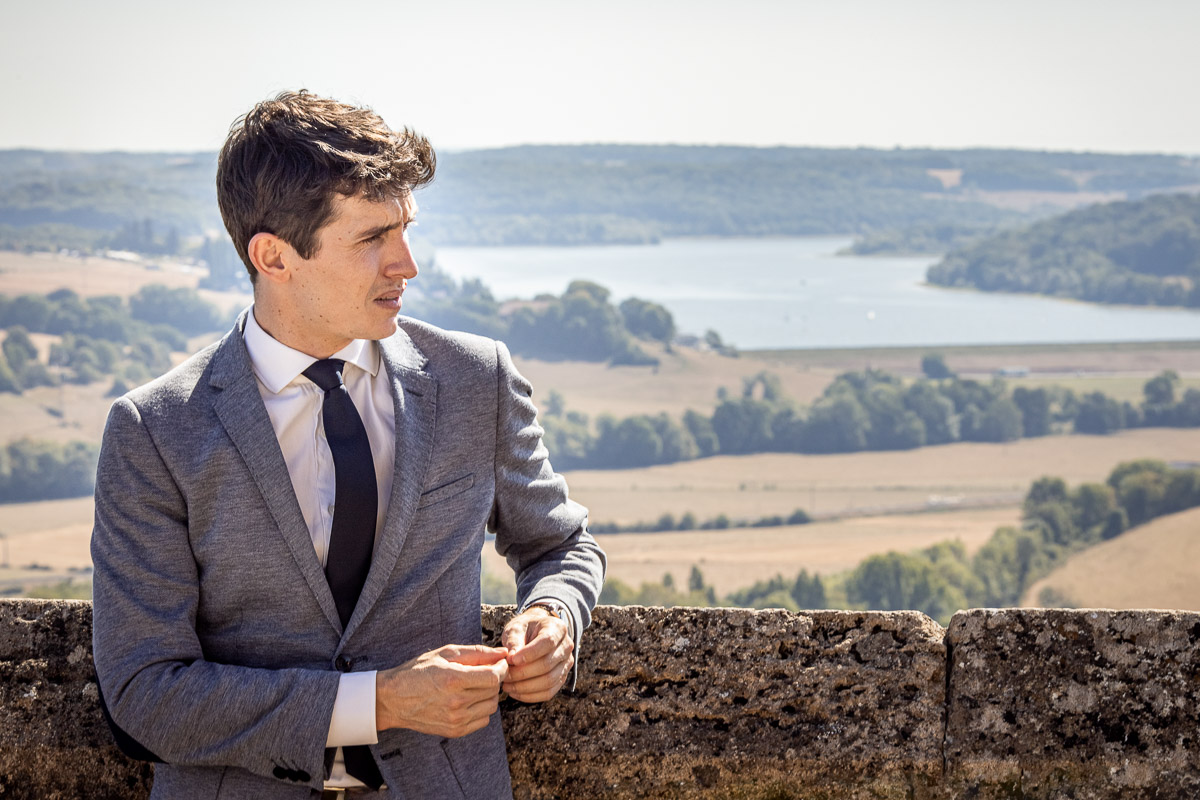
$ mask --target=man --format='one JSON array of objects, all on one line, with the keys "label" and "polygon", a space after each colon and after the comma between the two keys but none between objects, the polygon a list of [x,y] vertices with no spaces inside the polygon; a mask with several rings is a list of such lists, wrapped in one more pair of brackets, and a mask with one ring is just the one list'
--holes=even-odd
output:
[{"label": "man", "polygon": [[[432,179],[435,161],[427,141],[407,130],[393,132],[374,113],[300,91],[259,104],[232,128],[218,162],[218,196],[223,218],[254,283],[254,302],[223,340],[113,404],[98,465],[94,534],[94,651],[100,686],[118,739],[128,751],[156,760],[154,798],[511,797],[498,705],[501,690],[526,703],[548,700],[572,678],[578,644],[603,580],[604,556],[586,530],[586,510],[567,498],[565,483],[550,467],[526,381],[517,374],[503,344],[398,318],[404,287],[418,272],[406,236],[417,210],[412,191]],[[520,613],[505,627],[501,648],[480,646],[479,569],[486,526],[517,575]]]}]

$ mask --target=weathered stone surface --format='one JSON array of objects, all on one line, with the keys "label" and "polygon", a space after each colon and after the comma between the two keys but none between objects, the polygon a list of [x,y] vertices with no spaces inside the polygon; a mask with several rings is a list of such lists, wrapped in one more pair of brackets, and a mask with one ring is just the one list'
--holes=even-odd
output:
[{"label": "weathered stone surface", "polygon": [[[919,613],[820,612],[806,615],[775,611],[601,607],[585,636],[577,689],[543,706],[528,706],[509,700],[503,704],[510,759],[518,800],[566,797],[609,798],[904,798],[928,796],[940,777],[945,682],[943,628]],[[495,641],[512,608],[485,608],[484,637]]]},{"label": "weathered stone surface", "polygon": [[149,795],[150,766],[125,759],[113,744],[101,714],[92,657],[90,603],[82,601],[0,600],[0,797],[51,800],[82,798],[135,800]]},{"label": "weathered stone surface", "polygon": [[[558,798],[723,798],[750,800],[885,798],[945,800],[961,798],[1200,798],[1200,614],[1176,612],[985,610],[956,614],[948,632],[917,613],[820,612],[807,615],[770,611],[601,607],[585,638],[577,691],[531,707],[507,699],[502,705],[517,797],[522,800]],[[71,601],[0,600],[0,798],[146,798],[151,768],[126,759],[113,747],[100,713],[91,658],[90,604]],[[512,607],[484,607],[484,637],[495,642]]]},{"label": "weathered stone surface", "polygon": [[1075,611],[1014,609],[965,611],[954,616],[947,635],[951,664],[946,745],[948,794],[957,797],[1086,798],[1190,798],[1200,794],[1200,614],[1182,612],[1085,610]]}]

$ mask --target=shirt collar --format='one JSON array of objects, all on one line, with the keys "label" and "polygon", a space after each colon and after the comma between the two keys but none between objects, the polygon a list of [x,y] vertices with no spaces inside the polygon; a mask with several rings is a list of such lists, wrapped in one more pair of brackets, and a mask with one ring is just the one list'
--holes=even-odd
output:
[{"label": "shirt collar", "polygon": [[[275,395],[291,383],[318,359],[294,349],[276,340],[258,324],[251,305],[244,328],[244,339],[255,374],[265,387]],[[369,340],[356,339],[332,356],[354,365],[374,376],[378,373],[381,360],[377,343]]]}]

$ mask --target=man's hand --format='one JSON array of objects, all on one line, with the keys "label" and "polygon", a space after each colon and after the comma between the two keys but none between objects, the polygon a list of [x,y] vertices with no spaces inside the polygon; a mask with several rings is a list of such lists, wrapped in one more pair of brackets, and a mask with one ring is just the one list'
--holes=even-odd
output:
[{"label": "man's hand", "polygon": [[483,728],[498,707],[500,688],[508,673],[507,650],[479,645],[447,645],[423,654],[397,667],[376,673],[376,728],[382,730],[400,727],[438,736],[457,738]]},{"label": "man's hand", "polygon": [[562,688],[571,672],[574,662],[573,652],[574,646],[567,623],[548,612],[544,607],[534,606],[507,622],[502,635],[502,643],[508,651],[508,673],[502,689],[515,699],[526,703],[541,702],[551,699]]}]

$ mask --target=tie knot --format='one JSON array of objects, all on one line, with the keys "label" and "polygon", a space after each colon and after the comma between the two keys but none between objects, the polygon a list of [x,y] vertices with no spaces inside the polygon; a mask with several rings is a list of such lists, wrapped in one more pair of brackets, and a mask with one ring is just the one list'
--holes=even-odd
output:
[{"label": "tie knot", "polygon": [[343,385],[342,371],[345,363],[342,359],[325,359],[316,361],[303,371],[304,375],[326,392],[333,390]]}]

